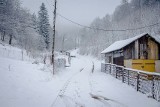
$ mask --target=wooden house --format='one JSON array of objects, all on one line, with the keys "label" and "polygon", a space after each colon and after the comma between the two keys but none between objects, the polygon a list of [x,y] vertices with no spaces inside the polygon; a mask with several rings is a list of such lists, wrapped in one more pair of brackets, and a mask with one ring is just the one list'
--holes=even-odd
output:
[{"label": "wooden house", "polygon": [[111,45],[103,51],[100,53],[105,56],[104,59],[105,63],[111,63],[127,67],[127,68],[131,68],[141,70],[153,72],[160,72],[160,38],[152,36],[146,33],[142,33],[144,34],[141,34],[132,38],[131,38],[125,40],[117,41]]}]

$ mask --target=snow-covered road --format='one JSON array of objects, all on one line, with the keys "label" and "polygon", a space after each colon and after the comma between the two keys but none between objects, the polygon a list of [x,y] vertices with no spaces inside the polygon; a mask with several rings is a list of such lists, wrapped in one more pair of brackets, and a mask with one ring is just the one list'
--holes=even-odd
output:
[{"label": "snow-covered road", "polygon": [[[121,83],[121,81],[117,80],[109,75],[108,75],[104,73],[100,72],[100,62],[90,57],[79,56],[75,59],[72,59],[72,64],[71,68],[66,69],[70,71],[73,73],[64,85],[57,97],[53,102],[51,106],[52,107],[136,107],[159,107],[160,103],[157,102],[152,99],[147,98],[147,96],[137,92],[131,87],[130,87],[125,84]],[[93,67],[94,67],[94,71],[93,72]],[[94,62],[94,66],[93,65]]]},{"label": "snow-covered road", "polygon": [[[93,88],[92,85],[91,81],[92,71],[92,66],[93,68],[92,62],[91,60],[87,60],[87,59],[79,56],[80,62],[80,64],[77,60],[73,59],[72,66],[74,67],[69,68],[70,71],[75,72],[67,81],[64,85],[64,86],[60,91],[59,95],[57,96],[58,98],[53,102],[52,106],[67,107],[65,106],[72,107],[87,107],[85,106],[90,107],[90,106],[94,107],[94,99],[91,98],[90,93],[92,93]],[[79,68],[77,67],[75,71],[75,67],[77,66],[79,66]]]},{"label": "snow-covered road", "polygon": [[[75,59],[74,57],[71,62],[71,67],[66,68],[52,76],[51,72],[48,72],[46,68],[43,64],[33,64],[28,61],[22,61],[18,59],[14,58],[11,59],[6,57],[0,56],[0,107],[160,107],[160,103],[154,100],[146,97],[147,96],[137,92],[131,87],[127,85],[107,74],[100,72],[100,61],[97,60],[91,57],[77,55]],[[93,62],[94,64],[94,70],[93,67]]]}]

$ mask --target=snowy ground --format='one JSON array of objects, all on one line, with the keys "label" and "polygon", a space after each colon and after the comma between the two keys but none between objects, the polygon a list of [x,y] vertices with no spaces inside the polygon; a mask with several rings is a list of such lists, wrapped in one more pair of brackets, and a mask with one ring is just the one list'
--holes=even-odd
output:
[{"label": "snowy ground", "polygon": [[[49,72],[42,68],[47,68],[42,64],[32,64],[32,62],[26,61],[22,61],[18,59],[4,57],[1,53],[0,56],[0,107],[160,107],[160,103],[154,100],[146,97],[147,96],[137,92],[131,87],[124,84],[107,74],[100,72],[100,62],[90,57],[77,55],[76,54],[76,58],[72,58],[71,67],[66,68],[52,76],[51,72]],[[94,64],[94,70],[93,67],[93,62]],[[1,46],[0,49],[1,51]]]}]

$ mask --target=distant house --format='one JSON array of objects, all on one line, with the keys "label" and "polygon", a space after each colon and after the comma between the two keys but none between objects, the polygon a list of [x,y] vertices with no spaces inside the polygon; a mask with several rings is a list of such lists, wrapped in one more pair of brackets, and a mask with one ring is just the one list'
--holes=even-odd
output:
[{"label": "distant house", "polygon": [[154,37],[146,33],[142,33],[144,34],[141,34],[132,38],[127,39],[125,40],[117,41],[111,45],[103,51],[100,53],[105,56],[104,59],[105,63],[111,63],[127,67],[127,68],[131,68],[141,70],[153,72],[160,72],[160,38],[156,37]]}]

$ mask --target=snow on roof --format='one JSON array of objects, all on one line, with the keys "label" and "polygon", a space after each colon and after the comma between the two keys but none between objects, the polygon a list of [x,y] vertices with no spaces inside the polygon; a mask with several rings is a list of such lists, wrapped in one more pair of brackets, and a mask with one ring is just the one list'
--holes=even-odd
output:
[{"label": "snow on roof", "polygon": [[155,40],[156,41],[159,43],[160,43],[160,36],[158,35],[154,36],[150,36],[153,37]]},{"label": "snow on roof", "polygon": [[[148,33],[145,33],[138,35],[132,38],[131,38],[124,40],[114,42],[114,43],[107,48],[101,52],[102,54],[107,53],[114,51],[119,50],[131,43],[136,40],[146,35],[150,35]],[[150,36],[157,41],[159,44],[160,42],[160,37],[159,39],[156,35],[156,37]]]}]

